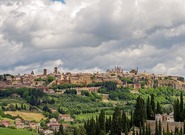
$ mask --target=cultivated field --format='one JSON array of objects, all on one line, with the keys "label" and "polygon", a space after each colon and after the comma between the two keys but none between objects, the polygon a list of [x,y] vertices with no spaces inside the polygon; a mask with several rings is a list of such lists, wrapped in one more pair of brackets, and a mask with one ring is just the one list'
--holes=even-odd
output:
[{"label": "cultivated field", "polygon": [[39,135],[37,133],[31,132],[24,130],[11,129],[7,128],[0,128],[0,135]]},{"label": "cultivated field", "polygon": [[6,111],[5,114],[9,114],[13,116],[18,116],[19,115],[21,117],[25,120],[31,121],[35,121],[39,122],[41,119],[45,119],[45,116],[43,114],[39,113],[26,112],[16,111]]}]

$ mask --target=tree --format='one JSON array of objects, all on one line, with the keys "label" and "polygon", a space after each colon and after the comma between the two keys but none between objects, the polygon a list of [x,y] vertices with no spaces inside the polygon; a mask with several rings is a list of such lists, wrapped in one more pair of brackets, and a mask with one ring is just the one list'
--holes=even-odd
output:
[{"label": "tree", "polygon": [[64,131],[62,123],[59,127],[59,131],[58,131],[57,135],[64,135]]},{"label": "tree", "polygon": [[48,76],[47,81],[49,83],[50,83],[56,79],[52,76]]},{"label": "tree", "polygon": [[139,127],[141,123],[141,127],[142,126],[144,125],[144,121],[146,118],[145,104],[143,99],[139,96],[137,99],[134,113],[134,122],[135,126]]},{"label": "tree", "polygon": [[121,121],[122,132],[125,133],[126,131],[127,125],[127,121],[126,112],[125,114],[124,110],[122,110],[122,114]]},{"label": "tree", "polygon": [[106,118],[106,133],[108,133],[111,128],[112,124],[112,118],[110,117],[108,118]]},{"label": "tree", "polygon": [[183,100],[183,94],[181,90],[180,101],[180,121],[181,121],[185,120],[183,119],[185,114],[183,114],[184,112],[183,113],[184,109]]},{"label": "tree", "polygon": [[156,123],[155,128],[155,135],[159,135],[158,122],[156,120],[155,125]]},{"label": "tree", "polygon": [[174,103],[174,120],[178,122],[180,121],[180,106],[179,99],[177,99]]},{"label": "tree", "polygon": [[158,114],[162,114],[162,110],[160,105],[158,101],[157,103],[156,113]]},{"label": "tree", "polygon": [[121,135],[121,112],[119,108],[117,107],[116,107],[114,112],[113,115],[112,124],[111,131],[110,135]]},{"label": "tree", "polygon": [[154,113],[152,117],[153,117],[154,120],[155,118],[155,103],[154,94],[151,94],[151,106],[152,110]]},{"label": "tree", "polygon": [[100,130],[105,131],[105,111],[103,110],[101,110],[101,112],[99,116],[99,120]]},{"label": "tree", "polygon": [[180,100],[180,112],[182,112],[183,108],[183,93],[181,91]]},{"label": "tree", "polygon": [[159,135],[162,135],[162,128],[161,121],[159,121],[159,129],[158,127],[159,131]]},{"label": "tree", "polygon": [[79,128],[75,128],[74,131],[74,135],[86,135],[86,130],[83,126],[79,126]]}]

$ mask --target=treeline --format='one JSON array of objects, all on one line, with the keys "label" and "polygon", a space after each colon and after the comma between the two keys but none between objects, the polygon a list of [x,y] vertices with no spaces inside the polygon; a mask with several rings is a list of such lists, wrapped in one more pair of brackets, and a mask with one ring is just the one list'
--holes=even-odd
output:
[{"label": "treeline", "polygon": [[67,89],[76,88],[85,87],[85,85],[81,84],[72,84],[66,83],[68,84],[64,84],[56,85],[52,86],[52,89],[56,90],[57,89]]},{"label": "treeline", "polygon": [[15,94],[19,95],[22,98],[26,100],[27,102],[28,103],[34,106],[36,106],[40,105],[41,101],[40,103],[40,98],[44,96],[45,95],[42,90],[32,88],[28,89],[30,88],[21,88],[17,89],[11,88],[9,89],[7,89],[3,91],[0,91],[0,97],[4,97],[2,98],[13,96],[11,95]]},{"label": "treeline", "polygon": [[108,117],[105,117],[105,112],[102,110],[99,116],[95,118],[92,118],[86,122],[85,122],[84,126],[86,134],[89,135],[106,135],[108,132],[111,135],[120,135],[122,131],[123,132],[128,134],[128,132],[130,128],[131,124],[130,121],[126,115],[126,114],[122,109],[122,111],[117,107],[116,107],[112,116]]},{"label": "treeline", "polygon": [[105,113],[103,110],[98,117],[94,118],[91,119],[86,122],[85,122],[84,126],[87,135],[104,135],[108,133],[111,135],[120,135],[121,133],[125,133],[125,135],[128,135],[128,132],[130,132],[130,130],[133,130],[133,134],[135,134],[135,126],[138,127],[139,127],[140,131],[138,132],[136,132],[136,134],[149,135],[151,134],[150,127],[149,125],[145,125],[145,121],[148,119],[154,120],[155,118],[155,114],[157,113],[161,113],[161,108],[159,103],[158,102],[156,107],[155,102],[154,95],[150,95],[152,96],[148,97],[147,104],[145,104],[145,102],[140,96],[137,98],[134,112],[130,111],[132,112],[126,113],[130,115],[130,117],[127,116],[124,110],[120,110],[117,106],[115,109],[113,115],[109,117],[105,117]]},{"label": "treeline", "polygon": [[135,131],[133,132],[134,135],[136,134],[142,133],[144,133],[139,135],[149,135],[150,130],[151,131],[149,126],[142,125],[142,128],[140,124],[140,133],[139,131],[136,133],[135,130],[134,122],[133,118],[133,114],[134,113],[130,112],[130,117],[127,116],[124,110],[120,110],[117,106],[114,111],[113,115],[112,115],[108,117],[105,116],[105,112],[102,110],[98,117],[89,119],[89,120],[84,123],[84,127],[81,127],[77,129],[75,129],[75,131],[74,135],[80,135],[77,131],[81,132],[82,128],[83,129],[83,133],[86,133],[83,135],[107,135],[105,134],[114,135],[121,135],[121,133],[125,133],[125,135],[129,135],[128,134],[131,130]]},{"label": "treeline", "polygon": [[57,85],[52,86],[52,89],[56,90],[57,89],[70,89],[73,88],[71,89],[75,88],[88,87],[97,87],[106,88],[108,90],[114,90],[118,87],[116,87],[116,83],[114,82],[109,81],[105,82],[95,82],[87,85],[83,84],[71,84],[69,83]]}]

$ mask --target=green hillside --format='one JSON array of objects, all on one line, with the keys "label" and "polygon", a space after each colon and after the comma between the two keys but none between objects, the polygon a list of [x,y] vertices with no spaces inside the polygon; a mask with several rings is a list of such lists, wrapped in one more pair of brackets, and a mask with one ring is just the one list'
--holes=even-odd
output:
[{"label": "green hillside", "polygon": [[0,128],[0,135],[39,135],[37,133],[31,132],[24,130],[11,129],[7,128]]}]

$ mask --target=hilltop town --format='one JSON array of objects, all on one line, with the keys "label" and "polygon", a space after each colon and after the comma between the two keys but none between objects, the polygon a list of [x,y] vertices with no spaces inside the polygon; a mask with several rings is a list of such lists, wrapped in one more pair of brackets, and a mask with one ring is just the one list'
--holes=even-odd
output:
[{"label": "hilltop town", "polygon": [[135,89],[133,90],[138,90],[142,88],[149,88],[166,87],[171,87],[175,89],[184,90],[185,90],[185,85],[184,78],[180,76],[170,76],[159,74],[153,74],[145,72],[138,72],[138,68],[136,69],[132,69],[128,72],[124,72],[122,68],[120,67],[116,67],[113,69],[109,70],[109,69],[104,73],[71,73],[69,72],[65,73],[61,73],[59,72],[57,67],[54,67],[54,71],[52,73],[48,73],[46,68],[43,70],[43,74],[35,75],[33,70],[31,74],[15,75],[5,74],[0,76],[0,89],[13,88],[19,88],[23,87],[30,88],[38,88],[43,90],[47,93],[48,92],[55,92],[51,90],[52,86],[56,85],[67,84],[74,84],[74,87],[81,87],[76,90],[82,90],[84,87],[86,91],[87,90],[91,91],[92,90],[97,91],[98,87],[93,89],[87,87],[92,86],[91,84],[95,83],[110,82],[114,82],[118,85],[116,86],[125,87],[129,87]]},{"label": "hilltop town", "polygon": [[[49,73],[47,69],[43,69],[43,74],[35,74],[33,71],[29,74],[17,75],[5,74],[0,76],[0,130],[13,128],[26,130],[30,130],[36,133],[48,135],[52,135],[60,131],[61,127],[70,135],[76,130],[76,125],[84,125],[84,127],[79,127],[79,130],[83,130],[89,135],[91,134],[85,126],[84,122],[89,120],[90,118],[97,117],[101,111],[105,111],[106,115],[110,118],[105,121],[109,124],[110,120],[113,125],[115,123],[112,116],[116,112],[116,108],[127,111],[127,116],[132,117],[132,111],[137,112],[137,103],[147,103],[147,105],[138,104],[144,113],[139,114],[147,113],[147,117],[141,116],[144,118],[141,121],[145,119],[145,123],[150,125],[150,129],[152,133],[155,133],[156,121],[160,121],[162,126],[166,131],[168,126],[171,131],[175,132],[176,128],[182,128],[184,125],[183,120],[185,119],[185,115],[182,115],[179,111],[175,111],[173,104],[177,102],[177,108],[179,107],[178,98],[181,94],[181,100],[185,94],[185,82],[183,77],[157,74],[153,74],[145,72],[139,72],[138,68],[128,71],[124,71],[121,67],[117,67],[110,69],[103,73],[95,72],[97,73],[61,73],[56,66],[54,67],[53,72]],[[136,129],[132,129],[133,124],[130,123],[130,127],[127,127],[130,133],[139,128],[138,124]],[[113,132],[108,124],[106,133]],[[154,94],[155,96],[154,106],[151,111],[152,100],[154,100]],[[185,113],[185,108],[180,111]],[[179,118],[175,117],[177,116],[182,116]],[[142,100],[139,102],[136,100]],[[90,128],[93,125],[89,125]]]}]

